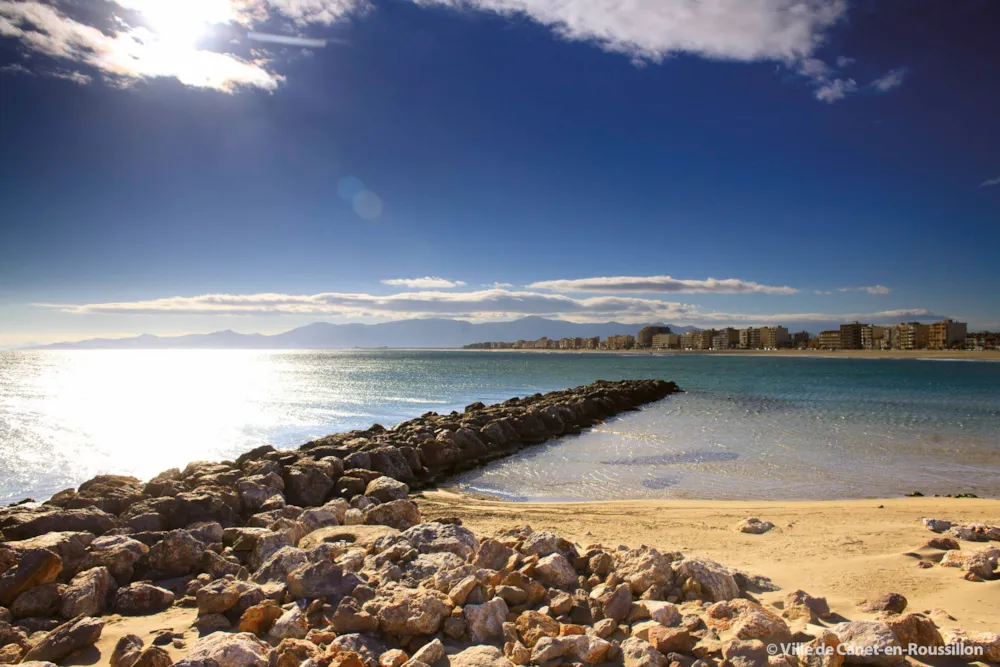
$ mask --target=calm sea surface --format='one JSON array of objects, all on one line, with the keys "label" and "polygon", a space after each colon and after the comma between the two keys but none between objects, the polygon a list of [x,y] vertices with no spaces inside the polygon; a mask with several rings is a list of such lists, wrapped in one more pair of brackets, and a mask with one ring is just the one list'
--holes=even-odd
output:
[{"label": "calm sea surface", "polygon": [[677,381],[686,392],[608,422],[584,434],[551,442],[458,478],[457,483],[466,489],[512,499],[560,500],[675,497],[781,499],[872,497],[910,492],[1000,494],[1000,363],[680,355],[628,355],[373,351],[317,352],[175,351],[82,351],[78,352],[0,352],[0,500],[46,497],[104,471],[147,477],[194,460],[231,458],[263,442],[290,448],[320,435],[381,423],[388,426],[428,411],[447,412],[477,400],[489,402],[588,383],[596,379],[659,378]]}]

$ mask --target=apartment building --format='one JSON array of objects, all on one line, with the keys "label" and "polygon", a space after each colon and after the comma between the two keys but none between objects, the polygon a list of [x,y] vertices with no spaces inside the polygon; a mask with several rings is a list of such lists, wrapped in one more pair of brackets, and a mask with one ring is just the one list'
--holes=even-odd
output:
[{"label": "apartment building", "polygon": [[811,337],[808,331],[803,331],[792,334],[792,345],[797,348],[801,347],[805,347],[809,342]]},{"label": "apartment building", "polygon": [[818,346],[820,349],[833,350],[837,350],[841,349],[841,330],[828,330],[820,333],[818,339]]},{"label": "apartment building", "polygon": [[616,350],[621,349],[631,349],[635,347],[635,336],[628,334],[624,334],[622,335],[618,335],[608,336],[601,344],[604,349]]},{"label": "apartment building", "polygon": [[737,348],[739,345],[739,331],[734,328],[726,328],[719,331],[713,336],[711,344],[711,349],[716,350],[724,350]]},{"label": "apartment building", "polygon": [[676,349],[681,347],[681,336],[673,333],[660,333],[653,336],[651,340],[651,347],[654,349]]},{"label": "apartment building", "polygon": [[911,322],[897,325],[895,347],[898,349],[906,350],[923,349],[927,347],[929,339],[929,326],[918,322]]},{"label": "apartment building", "polygon": [[869,350],[885,350],[891,348],[891,337],[892,327],[867,325],[861,329],[862,349]]},{"label": "apartment building", "polygon": [[671,334],[671,327],[663,326],[647,326],[639,330],[636,336],[636,347],[645,348],[653,347],[653,340],[654,336],[662,334]]},{"label": "apartment building", "polygon": [[950,319],[930,324],[928,328],[928,341],[927,345],[929,349],[950,349],[956,347],[964,347],[967,334],[967,323],[957,322]]},{"label": "apartment building", "polygon": [[760,328],[748,328],[739,330],[739,339],[738,343],[740,349],[759,349],[761,346],[761,333]]},{"label": "apartment building", "polygon": [[852,323],[840,325],[840,331],[841,341],[840,345],[841,349],[863,349],[862,334],[862,329],[868,325],[863,325],[856,321]]},{"label": "apartment building", "polygon": [[792,340],[786,327],[778,326],[768,327],[760,327],[760,347],[766,349],[775,349],[788,346]]},{"label": "apartment building", "polygon": [[1000,348],[1000,334],[993,332],[984,331],[967,334],[965,345],[966,349],[971,350],[990,350]]},{"label": "apartment building", "polygon": [[681,335],[681,345],[682,349],[696,349],[695,339],[700,332],[694,331],[689,331]]}]

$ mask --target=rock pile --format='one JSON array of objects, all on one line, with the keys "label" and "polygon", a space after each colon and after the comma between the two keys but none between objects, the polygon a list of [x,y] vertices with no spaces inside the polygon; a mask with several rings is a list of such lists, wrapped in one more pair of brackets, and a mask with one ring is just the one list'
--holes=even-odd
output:
[{"label": "rock pile", "polygon": [[[923,525],[934,533],[942,533],[948,537],[931,538],[924,546],[927,550],[942,551],[938,560],[940,566],[958,568],[965,572],[964,578],[970,581],[979,582],[995,579],[1000,558],[1000,547],[990,546],[974,551],[962,550],[958,540],[974,542],[1000,541],[1000,526],[994,526],[977,523],[959,525],[946,520],[924,518]],[[917,565],[923,568],[933,567],[933,562],[928,560],[920,560]]]}]

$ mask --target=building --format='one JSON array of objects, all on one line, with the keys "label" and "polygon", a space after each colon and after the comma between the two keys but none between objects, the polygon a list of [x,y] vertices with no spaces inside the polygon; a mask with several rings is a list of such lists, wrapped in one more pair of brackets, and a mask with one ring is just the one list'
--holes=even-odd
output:
[{"label": "building", "polygon": [[651,347],[654,349],[677,349],[681,347],[681,336],[673,333],[662,333],[653,335],[651,342]]},{"label": "building", "polygon": [[689,350],[696,349],[695,344],[695,339],[700,332],[696,331],[689,331],[681,335],[681,348]]},{"label": "building", "polygon": [[621,335],[617,335],[609,336],[603,341],[602,346],[605,349],[615,350],[624,349],[631,349],[635,347],[635,337],[630,334],[625,334]]},{"label": "building", "polygon": [[593,337],[586,337],[581,339],[581,349],[599,349],[600,345],[600,339],[597,335]]},{"label": "building", "polygon": [[966,349],[971,350],[985,350],[1000,349],[1000,334],[992,332],[985,331],[967,334],[965,345]]},{"label": "building", "polygon": [[861,329],[862,345],[862,349],[869,350],[884,350],[891,349],[891,327],[866,325]]},{"label": "building", "polygon": [[696,333],[698,334],[695,337],[695,349],[702,350],[708,350],[712,349],[712,342],[714,337],[718,332],[713,329],[708,329]]},{"label": "building", "polygon": [[928,334],[928,348],[941,350],[959,347],[964,347],[967,334],[967,324],[962,322],[954,322],[951,318],[929,325]]},{"label": "building", "polygon": [[779,326],[773,327],[760,327],[760,347],[766,349],[775,349],[788,346],[792,341],[787,328]]},{"label": "building", "polygon": [[896,327],[896,337],[895,348],[905,350],[924,349],[927,347],[929,339],[929,326],[918,322],[902,323]]},{"label": "building", "polygon": [[753,327],[739,330],[739,339],[738,343],[740,349],[759,349],[761,346],[761,332],[759,328],[751,328]]},{"label": "building", "polygon": [[641,328],[636,337],[636,347],[645,348],[653,347],[652,340],[655,335],[662,334],[670,334],[671,330],[670,327],[664,326],[649,326]]},{"label": "building", "polygon": [[793,347],[798,348],[803,348],[808,346],[811,336],[807,331],[803,331],[792,334],[792,343]]},{"label": "building", "polygon": [[818,346],[820,349],[835,350],[841,349],[841,330],[828,330],[820,333],[818,339]]},{"label": "building", "polygon": [[862,336],[862,329],[868,325],[863,325],[856,321],[849,324],[840,324],[840,331],[841,338],[840,349],[863,349]]},{"label": "building", "polygon": [[726,350],[738,347],[739,343],[739,332],[733,328],[725,328],[717,332],[712,339],[711,349],[716,350]]}]

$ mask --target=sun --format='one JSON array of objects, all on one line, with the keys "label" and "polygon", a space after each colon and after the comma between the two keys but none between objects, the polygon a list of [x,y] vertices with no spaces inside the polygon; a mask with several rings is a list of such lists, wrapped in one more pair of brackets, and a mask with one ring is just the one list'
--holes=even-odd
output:
[{"label": "sun", "polygon": [[148,27],[162,42],[190,46],[210,34],[211,25],[237,22],[240,17],[230,0],[118,0],[118,4],[140,13]]}]

